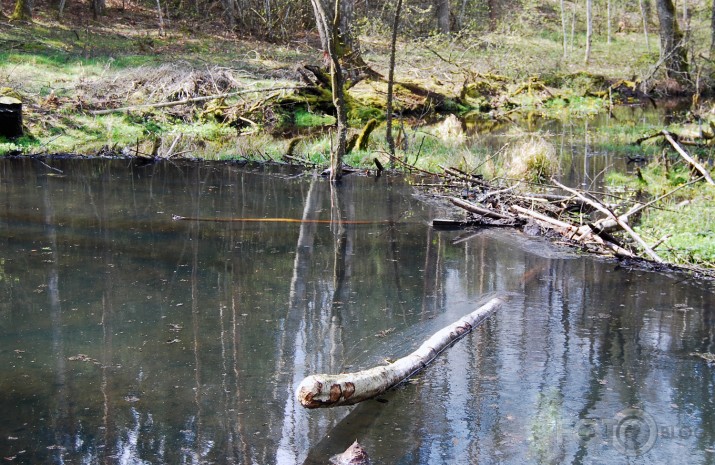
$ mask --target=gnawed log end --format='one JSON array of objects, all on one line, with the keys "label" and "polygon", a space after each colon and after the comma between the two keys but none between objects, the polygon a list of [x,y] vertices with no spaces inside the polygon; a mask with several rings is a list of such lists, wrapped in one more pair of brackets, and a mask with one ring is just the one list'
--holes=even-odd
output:
[{"label": "gnawed log end", "polygon": [[351,382],[331,382],[328,375],[313,375],[305,378],[298,387],[296,392],[296,396],[299,402],[303,407],[311,409],[336,405],[349,405],[353,403],[351,399],[356,391],[355,384]]},{"label": "gnawed log end", "polygon": [[309,376],[304,379],[299,386],[296,392],[297,399],[303,407],[310,408],[317,408],[322,406],[324,403],[314,398],[322,393],[323,383],[317,380],[315,376]]}]

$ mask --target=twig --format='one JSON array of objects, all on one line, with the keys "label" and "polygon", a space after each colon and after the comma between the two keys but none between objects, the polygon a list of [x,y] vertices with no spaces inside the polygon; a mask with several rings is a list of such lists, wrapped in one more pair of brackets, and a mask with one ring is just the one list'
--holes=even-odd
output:
[{"label": "twig", "polygon": [[170,158],[177,144],[181,138],[183,133],[179,133],[174,139],[172,143],[167,151],[165,155],[165,158]]},{"label": "twig", "polygon": [[49,169],[60,173],[63,173],[63,171],[57,168],[51,166],[44,162],[38,158],[34,157],[31,157]]}]

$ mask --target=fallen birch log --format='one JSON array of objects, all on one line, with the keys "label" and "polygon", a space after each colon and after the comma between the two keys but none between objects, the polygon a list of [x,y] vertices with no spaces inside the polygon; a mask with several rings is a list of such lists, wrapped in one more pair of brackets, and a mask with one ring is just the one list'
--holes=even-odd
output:
[{"label": "fallen birch log", "polygon": [[314,408],[352,405],[380,395],[424,368],[444,350],[467,334],[499,308],[504,302],[501,298],[495,297],[481,307],[448,326],[443,328],[433,335],[414,352],[389,364],[357,372],[334,375],[326,374],[319,374],[306,377],[299,385],[296,392],[297,399],[304,408]]}]

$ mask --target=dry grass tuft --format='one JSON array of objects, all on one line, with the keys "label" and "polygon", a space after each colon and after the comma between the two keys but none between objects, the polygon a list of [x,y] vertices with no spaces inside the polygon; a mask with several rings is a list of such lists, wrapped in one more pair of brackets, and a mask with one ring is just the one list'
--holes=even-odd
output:
[{"label": "dry grass tuft", "polygon": [[507,174],[509,177],[536,182],[543,181],[548,179],[559,171],[559,163],[555,148],[552,144],[543,138],[538,136],[529,136],[512,144],[507,154]]}]

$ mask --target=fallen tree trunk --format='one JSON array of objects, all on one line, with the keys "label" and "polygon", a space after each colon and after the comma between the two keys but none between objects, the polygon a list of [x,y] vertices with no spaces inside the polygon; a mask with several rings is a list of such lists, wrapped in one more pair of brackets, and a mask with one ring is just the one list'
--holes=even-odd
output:
[{"label": "fallen tree trunk", "polygon": [[319,374],[306,377],[297,388],[296,395],[301,405],[306,408],[314,408],[350,405],[378,396],[425,367],[444,350],[467,334],[500,307],[504,302],[501,298],[495,297],[476,310],[434,334],[414,352],[387,365],[376,367],[358,372],[335,375]]}]

